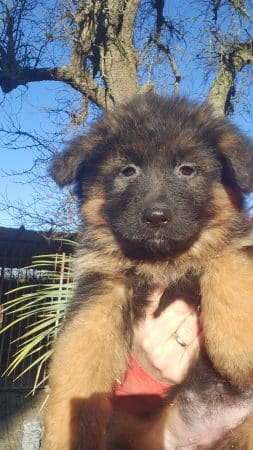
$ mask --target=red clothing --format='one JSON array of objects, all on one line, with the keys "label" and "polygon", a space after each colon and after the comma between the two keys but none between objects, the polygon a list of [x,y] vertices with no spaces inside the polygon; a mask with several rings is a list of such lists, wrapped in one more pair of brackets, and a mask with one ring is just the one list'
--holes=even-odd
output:
[{"label": "red clothing", "polygon": [[132,413],[140,414],[152,412],[161,405],[164,398],[166,398],[168,391],[173,387],[157,379],[150,374],[138,363],[136,359],[132,356],[130,360],[123,384],[117,385],[112,400],[112,405],[114,410],[121,410]]}]

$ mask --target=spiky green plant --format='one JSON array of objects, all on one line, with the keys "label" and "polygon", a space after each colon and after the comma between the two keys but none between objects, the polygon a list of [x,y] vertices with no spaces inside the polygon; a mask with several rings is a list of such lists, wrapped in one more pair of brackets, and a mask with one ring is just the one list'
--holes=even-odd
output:
[{"label": "spiky green plant", "polygon": [[[4,313],[7,323],[0,332],[2,334],[19,323],[24,324],[30,322],[25,328],[25,332],[12,342],[18,341],[17,351],[14,355],[5,373],[7,375],[11,375],[26,362],[25,367],[20,370],[15,378],[15,381],[32,369],[36,370],[34,385],[32,390],[33,394],[37,388],[46,382],[47,377],[47,373],[45,369],[48,361],[52,353],[52,344],[56,337],[65,314],[68,302],[72,295],[74,286],[71,269],[72,255],[60,254],[51,254],[36,256],[30,268],[34,269],[42,281],[38,284],[31,284],[26,286],[18,287],[8,292],[8,296],[16,296],[4,304]],[[8,316],[15,317],[8,323]]]}]

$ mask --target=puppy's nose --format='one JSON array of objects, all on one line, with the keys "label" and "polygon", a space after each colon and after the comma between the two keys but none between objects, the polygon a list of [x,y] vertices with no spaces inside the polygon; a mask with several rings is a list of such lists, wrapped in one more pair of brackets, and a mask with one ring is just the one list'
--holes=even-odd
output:
[{"label": "puppy's nose", "polygon": [[150,225],[156,226],[160,226],[164,225],[171,220],[171,213],[169,209],[165,206],[157,206],[153,207],[149,207],[144,210],[142,218],[144,222],[150,223]]}]

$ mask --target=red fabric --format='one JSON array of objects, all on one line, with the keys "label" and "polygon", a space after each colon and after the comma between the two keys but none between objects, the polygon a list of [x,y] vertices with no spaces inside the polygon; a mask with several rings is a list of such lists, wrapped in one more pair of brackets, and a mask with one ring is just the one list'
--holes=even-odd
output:
[{"label": "red fabric", "polygon": [[138,363],[136,359],[132,356],[127,370],[123,384],[117,385],[112,400],[112,405],[115,410],[119,409],[127,412],[139,414],[151,412],[160,406],[164,398],[166,398],[169,390],[173,387],[157,379],[150,374]]}]

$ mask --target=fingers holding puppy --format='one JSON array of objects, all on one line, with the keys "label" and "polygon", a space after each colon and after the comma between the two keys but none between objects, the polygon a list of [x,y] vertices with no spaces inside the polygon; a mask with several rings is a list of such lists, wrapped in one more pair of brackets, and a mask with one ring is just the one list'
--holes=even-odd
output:
[{"label": "fingers holding puppy", "polygon": [[198,311],[181,299],[177,299],[168,306],[158,317],[154,317],[154,313],[158,306],[162,294],[161,290],[155,290],[150,296],[150,300],[145,319],[136,325],[134,332],[134,353],[140,364],[149,372],[158,378],[171,384],[177,384],[183,381],[191,368],[196,362],[199,356],[203,340]]}]

